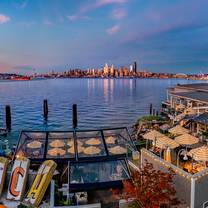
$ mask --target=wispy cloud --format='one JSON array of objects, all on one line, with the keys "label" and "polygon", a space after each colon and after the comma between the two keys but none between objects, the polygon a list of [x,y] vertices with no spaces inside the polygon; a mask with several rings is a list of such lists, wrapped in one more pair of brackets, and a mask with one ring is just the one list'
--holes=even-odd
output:
[{"label": "wispy cloud", "polygon": [[33,21],[29,22],[21,22],[18,24],[26,28],[30,28],[38,23],[34,22],[36,21]]},{"label": "wispy cloud", "polygon": [[108,5],[115,4],[119,4],[117,5],[123,4],[129,1],[127,0],[96,0],[93,4],[92,1],[87,3],[87,4],[82,5],[78,11],[74,14],[70,16],[68,16],[68,19],[71,20],[86,19],[86,17],[89,18],[87,15],[87,13],[88,13],[95,10],[103,7]]},{"label": "wispy cloud", "polygon": [[102,6],[110,4],[122,4],[127,2],[129,0],[97,0],[95,4],[95,5],[100,6]]},{"label": "wispy cloud", "polygon": [[[207,13],[206,9],[208,5],[208,2],[205,0],[201,0],[201,5],[203,2],[204,6],[203,7],[193,0],[185,1],[179,4],[171,5],[172,6],[167,6],[165,10],[155,6],[148,8],[137,16],[136,18],[131,21],[130,25],[126,26],[126,28],[133,27],[139,28],[139,30],[135,30],[129,31],[125,41],[130,42],[134,42],[138,41],[138,42],[155,37],[160,36],[163,34],[172,32],[177,31],[179,32],[184,30],[187,31],[191,29],[194,29],[206,27],[208,24],[207,18]],[[199,15],[192,15],[197,14]]]},{"label": "wispy cloud", "polygon": [[81,20],[88,20],[91,18],[89,17],[85,15],[86,16],[74,15],[69,16],[71,15],[67,16],[68,20],[72,21]]},{"label": "wispy cloud", "polygon": [[33,71],[34,69],[34,67],[29,65],[21,65],[17,66],[14,66],[11,68],[20,70]]},{"label": "wispy cloud", "polygon": [[109,35],[113,35],[117,33],[118,31],[119,33],[120,27],[119,25],[115,25],[112,27],[107,29],[106,31]]},{"label": "wispy cloud", "polygon": [[21,3],[23,4],[20,4],[19,8],[22,9],[23,9],[27,6],[28,2],[27,0],[26,0]]},{"label": "wispy cloud", "polygon": [[0,24],[2,24],[6,23],[10,21],[10,17],[7,16],[3,14],[0,14]]},{"label": "wispy cloud", "polygon": [[112,12],[111,16],[113,19],[117,19],[118,20],[122,19],[127,16],[127,11],[125,9],[121,8],[116,8],[118,9],[114,9]]},{"label": "wispy cloud", "polygon": [[43,24],[46,25],[50,26],[54,24],[48,19],[44,19]]}]

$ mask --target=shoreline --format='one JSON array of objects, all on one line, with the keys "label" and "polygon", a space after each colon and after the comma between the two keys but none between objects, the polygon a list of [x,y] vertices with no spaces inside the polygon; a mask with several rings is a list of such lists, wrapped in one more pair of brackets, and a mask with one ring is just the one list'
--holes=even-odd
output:
[{"label": "shoreline", "polygon": [[36,81],[49,80],[53,80],[60,79],[58,80],[65,79],[98,79],[103,80],[107,79],[111,80],[113,79],[117,80],[130,79],[142,79],[159,80],[190,80],[197,81],[208,82],[208,79],[199,79],[183,78],[179,78],[171,77],[167,78],[155,77],[57,77],[53,78],[37,78],[25,80],[20,80],[4,79],[0,79],[0,82],[5,82],[10,81],[15,82],[19,82]]}]

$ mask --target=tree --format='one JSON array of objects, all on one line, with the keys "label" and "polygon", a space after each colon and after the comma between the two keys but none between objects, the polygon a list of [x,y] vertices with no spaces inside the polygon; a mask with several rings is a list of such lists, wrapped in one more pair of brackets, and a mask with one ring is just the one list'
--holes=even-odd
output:
[{"label": "tree", "polygon": [[159,170],[154,169],[152,164],[146,161],[142,168],[141,167],[139,171],[132,171],[132,180],[128,181],[130,180],[123,181],[124,190],[123,191],[122,196],[126,199],[130,198],[134,198],[137,202],[143,205],[143,207],[148,208],[156,208],[160,207],[161,204],[166,203],[169,205],[173,205],[175,206],[180,204],[180,202],[175,195],[176,191],[173,184],[173,178],[175,174],[171,168],[167,172],[163,172]]}]

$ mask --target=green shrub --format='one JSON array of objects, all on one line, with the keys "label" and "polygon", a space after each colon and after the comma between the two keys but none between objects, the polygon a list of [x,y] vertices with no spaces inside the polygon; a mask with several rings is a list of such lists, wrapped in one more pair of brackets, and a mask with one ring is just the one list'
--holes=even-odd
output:
[{"label": "green shrub", "polygon": [[139,118],[137,122],[144,122],[147,121],[145,122],[158,121],[163,121],[163,118],[159,116],[156,116],[150,115],[148,116],[144,116],[140,118]]},{"label": "green shrub", "polygon": [[206,131],[202,133],[203,136],[208,137],[208,131]]}]

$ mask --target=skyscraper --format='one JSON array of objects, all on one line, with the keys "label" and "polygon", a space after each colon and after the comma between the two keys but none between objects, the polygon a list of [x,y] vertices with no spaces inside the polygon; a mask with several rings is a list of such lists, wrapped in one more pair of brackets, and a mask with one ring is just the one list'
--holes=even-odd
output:
[{"label": "skyscraper", "polygon": [[114,65],[112,65],[110,69],[110,75],[113,76],[114,76],[115,72],[114,74],[115,70],[114,69]]},{"label": "skyscraper", "polygon": [[133,71],[133,65],[130,65],[129,68],[131,74]]},{"label": "skyscraper", "polygon": [[107,76],[109,75],[109,68],[107,62],[104,67],[104,75]]},{"label": "skyscraper", "polygon": [[135,61],[133,65],[133,73],[136,74],[137,72],[137,62]]}]

